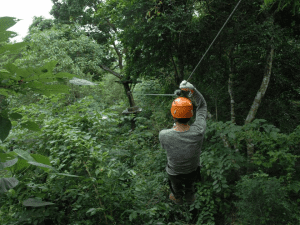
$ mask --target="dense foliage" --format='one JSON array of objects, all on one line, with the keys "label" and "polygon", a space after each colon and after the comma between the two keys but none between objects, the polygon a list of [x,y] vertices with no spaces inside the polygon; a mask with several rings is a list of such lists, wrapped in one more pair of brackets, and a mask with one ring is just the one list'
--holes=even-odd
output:
[{"label": "dense foliage", "polygon": [[[172,97],[139,95],[145,93],[173,93],[180,81],[187,78],[233,8],[238,1],[176,1],[172,0],[156,1],[95,1],[67,0],[62,2],[53,0],[54,5],[52,10],[55,20],[35,18],[24,41],[16,44],[9,43],[8,38],[16,35],[6,30],[18,21],[13,18],[0,18],[0,224],[8,225],[47,224],[212,224],[242,225],[247,224],[285,224],[292,225],[300,223],[299,202],[300,180],[299,69],[299,29],[296,25],[300,17],[297,1],[289,0],[284,5],[282,0],[248,1],[242,3],[190,81],[203,95],[213,116],[207,118],[207,128],[200,158],[202,180],[197,185],[196,202],[191,205],[175,206],[169,199],[169,189],[165,167],[167,163],[166,151],[161,148],[158,137],[159,130],[172,127],[173,121],[170,112]],[[131,86],[135,103],[144,110],[135,116],[121,114],[129,106],[128,97],[119,81],[122,73],[122,79],[142,82]],[[266,75],[266,70],[272,71],[265,96],[259,100],[259,109],[253,121],[244,123],[254,98]],[[95,86],[77,86],[69,80],[74,77],[94,81]],[[275,51],[271,70],[265,65],[271,48]],[[229,102],[234,99],[236,120],[232,121],[232,110]],[[228,95],[228,84],[232,81],[233,96]],[[131,120],[135,120],[136,128],[131,130]]]}]

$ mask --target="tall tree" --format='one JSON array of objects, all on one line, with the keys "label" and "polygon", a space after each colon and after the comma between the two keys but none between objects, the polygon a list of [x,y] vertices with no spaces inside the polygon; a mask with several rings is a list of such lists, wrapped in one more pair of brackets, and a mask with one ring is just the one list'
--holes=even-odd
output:
[{"label": "tall tree", "polygon": [[[119,78],[121,83],[124,87],[125,92],[128,97],[129,104],[132,110],[137,110],[136,109],[131,90],[134,86],[135,81],[132,81],[130,76],[123,75],[124,63],[124,57],[126,53],[126,49],[123,48],[122,40],[119,39],[119,36],[122,31],[112,21],[113,14],[109,12],[105,1],[89,0],[68,0],[61,3],[55,0],[52,0],[54,4],[50,14],[52,14],[55,18],[55,23],[69,24],[73,23],[77,23],[84,28],[88,36],[94,40],[101,46],[105,46],[105,48],[109,53],[113,49],[117,57],[115,61],[111,61],[103,62],[98,65],[105,71]],[[134,129],[135,125],[134,120],[132,120],[132,128]]]}]

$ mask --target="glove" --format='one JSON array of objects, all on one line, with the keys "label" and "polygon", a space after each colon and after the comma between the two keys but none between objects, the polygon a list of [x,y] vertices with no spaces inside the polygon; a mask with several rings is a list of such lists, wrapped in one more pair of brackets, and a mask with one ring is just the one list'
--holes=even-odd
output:
[{"label": "glove", "polygon": [[190,83],[185,80],[183,80],[180,85],[180,89],[184,91],[189,91],[194,92],[193,89],[194,91],[194,86]]},{"label": "glove", "polygon": [[178,96],[182,95],[181,94],[181,90],[175,90],[174,94]]}]

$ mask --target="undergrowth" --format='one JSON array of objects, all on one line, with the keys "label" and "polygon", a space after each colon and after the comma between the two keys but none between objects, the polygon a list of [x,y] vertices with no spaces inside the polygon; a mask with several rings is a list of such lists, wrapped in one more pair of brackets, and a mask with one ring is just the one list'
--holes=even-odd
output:
[{"label": "undergrowth", "polygon": [[[2,152],[8,152],[19,149],[49,157],[52,166],[61,173],[80,176],[76,177],[52,175],[32,165],[25,170],[13,166],[9,173],[20,181],[17,187],[0,196],[0,223],[5,225],[46,224],[186,224],[299,224],[299,187],[298,174],[299,176],[299,148],[300,126],[290,135],[282,134],[278,129],[262,120],[256,120],[249,126],[238,126],[231,123],[207,121],[207,130],[200,160],[202,165],[201,171],[202,179],[201,183],[197,183],[196,202],[192,205],[175,206],[169,199],[169,190],[165,168],[167,161],[166,152],[161,148],[158,138],[158,131],[171,126],[169,119],[154,112],[136,118],[136,129],[129,132],[131,116],[121,116],[122,106],[113,105],[104,109],[95,108],[95,100],[90,95],[67,105],[63,94],[49,98],[41,97],[38,102],[9,109],[25,116],[21,120],[30,119],[41,125],[41,132],[32,132],[21,128],[16,121],[10,135],[1,146]],[[254,167],[253,174],[247,174],[246,141],[250,136],[254,140],[255,150],[252,163]],[[21,201],[33,197],[55,204],[41,207],[25,207]],[[225,147],[220,136],[225,135],[231,147]],[[162,123],[153,125],[158,118]]]}]

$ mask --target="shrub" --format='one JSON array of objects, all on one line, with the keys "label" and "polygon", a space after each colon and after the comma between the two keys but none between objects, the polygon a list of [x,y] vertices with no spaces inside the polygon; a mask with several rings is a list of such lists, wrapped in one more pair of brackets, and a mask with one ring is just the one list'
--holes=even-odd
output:
[{"label": "shrub", "polygon": [[290,202],[288,198],[288,194],[282,183],[277,178],[271,177],[264,173],[257,173],[252,176],[246,175],[237,183],[235,195],[239,197],[239,200],[234,203],[238,209],[238,213],[237,214],[240,220],[244,224],[299,224],[299,217],[294,211],[294,205]]}]

